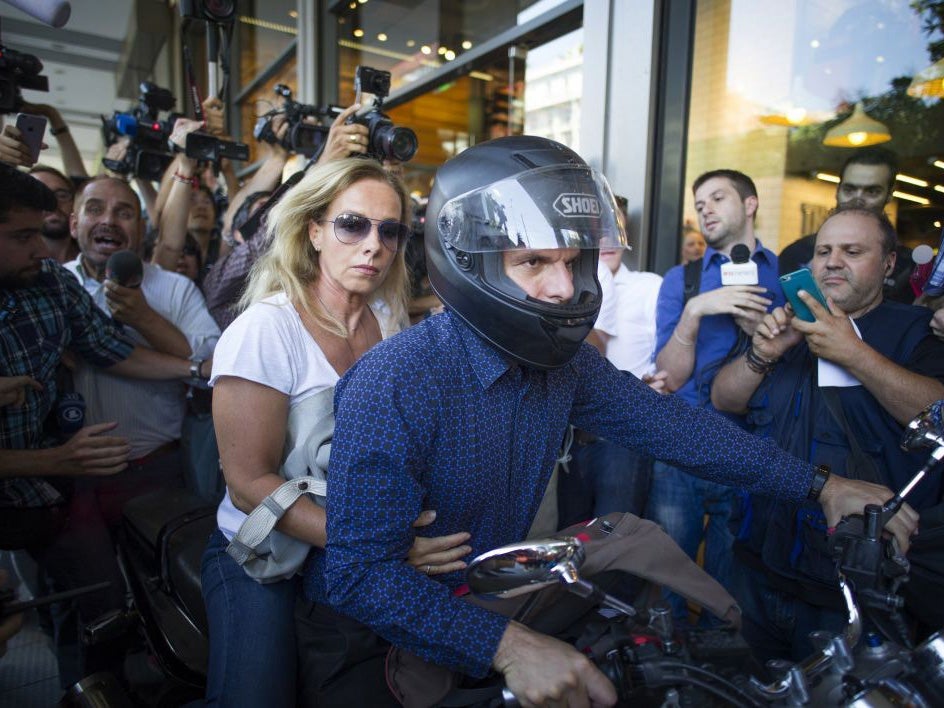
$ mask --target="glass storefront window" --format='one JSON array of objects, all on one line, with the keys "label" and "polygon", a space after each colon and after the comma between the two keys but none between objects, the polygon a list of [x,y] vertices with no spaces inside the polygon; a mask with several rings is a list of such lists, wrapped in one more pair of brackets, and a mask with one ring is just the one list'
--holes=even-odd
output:
[{"label": "glass storefront window", "polygon": [[278,58],[295,39],[297,35],[297,19],[296,0],[250,0],[246,2],[240,2],[237,24],[240,50],[239,56],[241,84],[245,85]]},{"label": "glass storefront window", "polygon": [[238,104],[242,129],[240,139],[249,145],[250,153],[250,158],[245,164],[251,164],[267,153],[267,146],[262,146],[253,136],[253,131],[257,118],[263,115],[278,105],[278,97],[273,90],[277,84],[284,84],[293,90],[293,94],[297,92],[297,61],[293,55],[280,67],[276,74],[242,97]]},{"label": "glass storefront window", "polygon": [[[906,92],[913,76],[942,57],[942,3],[897,0],[699,0],[697,7],[686,173],[686,186],[705,170],[726,167],[742,170],[756,181],[761,198],[757,226],[764,244],[776,251],[817,228],[826,212],[835,205],[835,183],[842,164],[865,138],[854,134],[848,148],[823,145],[827,132],[849,118],[857,105],[871,118],[883,124],[892,138],[883,144],[898,155],[901,167],[894,200],[887,207],[906,245],[938,242],[944,208],[944,169],[934,164],[944,150],[944,102],[940,97],[914,98]],[[690,194],[686,193],[685,216],[697,224]]]}]

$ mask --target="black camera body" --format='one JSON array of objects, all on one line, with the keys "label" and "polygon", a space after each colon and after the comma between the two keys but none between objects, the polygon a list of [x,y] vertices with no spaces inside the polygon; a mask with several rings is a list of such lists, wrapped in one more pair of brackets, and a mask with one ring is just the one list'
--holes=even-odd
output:
[{"label": "black camera body", "polygon": [[[283,107],[269,112],[259,117],[254,128],[253,135],[258,140],[272,144],[278,143],[287,150],[309,157],[320,151],[329,131],[327,126],[313,124],[304,120],[308,115],[323,119],[330,116],[335,107],[318,107],[294,101],[290,87],[279,83],[275,88],[275,93],[283,98]],[[283,113],[289,128],[280,142],[272,126],[273,117]]]},{"label": "black camera body", "polygon": [[6,48],[0,43],[0,113],[10,113],[18,111],[23,102],[21,94],[21,88],[49,92],[48,77],[40,75],[44,66],[37,56]]},{"label": "black camera body", "polygon": [[199,20],[222,25],[232,24],[236,16],[236,0],[180,0],[179,7],[182,18]]},{"label": "black camera body", "polygon": [[119,174],[132,174],[137,177],[153,181],[159,180],[173,158],[167,143],[175,122],[180,115],[172,113],[164,120],[159,120],[159,114],[164,111],[171,111],[177,102],[169,90],[146,81],[139,84],[140,93],[138,106],[131,113],[114,112],[111,118],[102,117],[104,143],[108,146],[112,145],[122,136],[128,136],[130,140],[124,159],[120,161],[103,159],[104,167]]},{"label": "black camera body", "polygon": [[390,118],[382,112],[383,101],[389,94],[391,77],[390,72],[358,65],[355,75],[355,91],[359,102],[362,93],[369,93],[375,96],[373,103],[366,111],[362,111],[352,117],[351,122],[362,124],[368,128],[367,155],[380,161],[391,160],[406,162],[413,158],[418,148],[418,138],[412,129],[400,126],[395,126]]}]

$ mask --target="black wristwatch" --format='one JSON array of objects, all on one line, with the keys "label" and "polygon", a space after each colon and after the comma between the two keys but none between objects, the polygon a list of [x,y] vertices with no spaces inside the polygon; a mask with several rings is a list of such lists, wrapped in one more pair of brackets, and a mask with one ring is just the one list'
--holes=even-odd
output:
[{"label": "black wristwatch", "polygon": [[813,479],[807,497],[811,501],[817,501],[823,489],[829,478],[831,472],[828,466],[820,465],[815,468]]}]

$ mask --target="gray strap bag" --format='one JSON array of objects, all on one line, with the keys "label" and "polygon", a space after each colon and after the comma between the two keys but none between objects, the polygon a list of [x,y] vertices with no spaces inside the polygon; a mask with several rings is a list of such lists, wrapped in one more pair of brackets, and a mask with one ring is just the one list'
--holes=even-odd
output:
[{"label": "gray strap bag", "polygon": [[290,410],[282,465],[278,473],[287,480],[261,502],[248,516],[226,549],[228,554],[241,565],[249,576],[261,583],[275,582],[292,577],[301,570],[311,545],[274,529],[277,523],[291,506],[304,494],[311,495],[318,504],[324,506],[327,489],[327,474],[334,423],[333,406],[334,388],[330,387],[302,401]]}]

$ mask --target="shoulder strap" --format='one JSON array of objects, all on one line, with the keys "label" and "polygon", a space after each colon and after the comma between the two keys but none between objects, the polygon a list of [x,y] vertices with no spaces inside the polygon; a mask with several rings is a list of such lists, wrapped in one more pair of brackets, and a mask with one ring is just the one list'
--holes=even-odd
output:
[{"label": "shoulder strap", "polygon": [[691,298],[698,294],[700,290],[701,279],[703,267],[703,257],[689,262],[684,267],[683,308]]},{"label": "shoulder strap", "polygon": [[842,429],[852,452],[851,464],[847,465],[846,477],[852,479],[858,479],[879,484],[884,484],[874,460],[862,450],[854,432],[849,426],[840,397],[835,389],[830,387],[822,387],[820,390],[829,412]]}]

